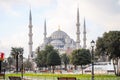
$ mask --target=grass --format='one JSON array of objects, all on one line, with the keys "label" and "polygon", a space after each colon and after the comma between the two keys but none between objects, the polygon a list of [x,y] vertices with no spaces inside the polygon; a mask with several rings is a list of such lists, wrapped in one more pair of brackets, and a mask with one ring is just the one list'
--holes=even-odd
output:
[{"label": "grass", "polygon": [[[34,80],[34,78],[38,78],[36,79],[39,80],[39,78],[43,78],[41,79],[45,80],[43,79],[48,80],[46,79],[53,80],[57,80],[58,77],[76,77],[77,79],[78,80],[91,80],[91,74],[82,74],[84,75],[80,74],[52,74],[48,73],[50,74],[45,73],[41,74],[43,73],[36,73],[38,74],[34,73],[26,73],[25,72],[24,77],[28,77],[29,79],[29,77],[33,79],[31,80]],[[95,75],[95,80],[120,80],[120,77],[116,77],[115,75]],[[10,74],[6,74],[6,78],[8,78],[10,76],[21,76],[21,74],[20,73],[16,74],[17,73],[12,73]]]}]

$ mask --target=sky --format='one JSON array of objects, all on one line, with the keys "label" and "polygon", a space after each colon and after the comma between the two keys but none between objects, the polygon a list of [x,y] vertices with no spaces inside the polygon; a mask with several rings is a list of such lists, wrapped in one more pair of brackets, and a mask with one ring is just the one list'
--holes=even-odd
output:
[{"label": "sky", "polygon": [[84,17],[86,21],[87,35],[87,48],[90,48],[90,43],[93,39],[94,40],[96,41],[98,37],[102,37],[102,36],[104,32],[115,31],[120,31],[120,0],[0,0],[0,52],[4,52],[5,53],[5,57],[8,57],[9,56],[11,51],[11,47],[20,47],[24,48],[24,57],[28,57],[28,39],[29,27],[28,29],[29,21],[29,12],[31,8],[32,15],[33,33],[33,51],[35,51],[37,47],[41,45],[43,42],[44,25],[44,21],[46,18],[47,28],[47,36],[50,36],[54,31],[58,30],[58,26],[60,26],[60,29],[65,32],[73,39],[76,41],[76,29],[77,7],[79,7],[80,19],[80,33],[81,47],[83,44],[83,25]]}]

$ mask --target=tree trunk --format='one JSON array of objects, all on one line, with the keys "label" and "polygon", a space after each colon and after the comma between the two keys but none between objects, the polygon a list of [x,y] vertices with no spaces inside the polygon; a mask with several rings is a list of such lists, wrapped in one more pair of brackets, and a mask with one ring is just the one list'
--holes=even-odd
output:
[{"label": "tree trunk", "polygon": [[83,73],[83,68],[81,64],[82,75]]},{"label": "tree trunk", "polygon": [[118,58],[117,61],[117,77],[119,72],[118,71]]},{"label": "tree trunk", "polygon": [[18,55],[16,55],[16,73],[18,73]]},{"label": "tree trunk", "polygon": [[117,58],[117,76],[120,76],[119,65],[119,58]]},{"label": "tree trunk", "polygon": [[50,73],[51,71],[51,66],[48,66],[48,69]]},{"label": "tree trunk", "polygon": [[74,65],[74,69],[77,70],[77,65]]},{"label": "tree trunk", "polygon": [[55,66],[52,66],[53,72],[54,75]]},{"label": "tree trunk", "polygon": [[65,70],[67,70],[67,64],[65,64]]},{"label": "tree trunk", "polygon": [[[115,59],[117,60],[113,59],[113,63],[115,74],[116,76],[120,76],[119,65],[119,58]],[[116,66],[116,64],[117,64],[117,65]]]},{"label": "tree trunk", "polygon": [[115,60],[113,58],[112,62],[113,60],[113,65],[115,73],[115,75],[117,75],[115,63]]}]

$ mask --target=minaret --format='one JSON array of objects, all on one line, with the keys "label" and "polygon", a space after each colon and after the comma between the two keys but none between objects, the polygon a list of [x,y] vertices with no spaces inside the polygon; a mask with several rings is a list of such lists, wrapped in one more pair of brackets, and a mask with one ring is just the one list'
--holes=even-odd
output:
[{"label": "minaret", "polygon": [[29,16],[29,27],[28,25],[29,29],[29,35],[28,33],[29,39],[29,44],[28,42],[29,48],[29,54],[28,58],[32,58],[33,57],[32,46],[33,48],[32,44],[33,46],[32,35],[33,37],[32,29],[33,25],[32,27],[32,18],[31,11],[30,9]]},{"label": "minaret", "polygon": [[83,38],[83,49],[86,49],[87,45],[86,47],[86,28],[85,17],[84,20],[84,25]]},{"label": "minaret", "polygon": [[46,37],[47,33],[46,28],[46,19],[44,22],[44,43],[46,43]]},{"label": "minaret", "polygon": [[80,27],[79,18],[79,8],[77,8],[77,24],[76,22],[77,30],[76,34],[77,36],[76,45],[76,49],[79,49],[80,47],[80,30],[79,25]]}]

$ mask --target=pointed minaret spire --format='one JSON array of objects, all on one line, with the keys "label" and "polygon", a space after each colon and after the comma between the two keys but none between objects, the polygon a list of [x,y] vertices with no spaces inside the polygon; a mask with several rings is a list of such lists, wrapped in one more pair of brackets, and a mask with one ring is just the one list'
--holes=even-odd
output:
[{"label": "pointed minaret spire", "polygon": [[30,8],[29,17],[29,24],[32,25],[32,17],[31,10]]},{"label": "pointed minaret spire", "polygon": [[84,20],[84,25],[83,38],[83,47],[85,50],[87,46],[86,45],[86,26],[85,17]]},{"label": "pointed minaret spire", "polygon": [[46,20],[45,18],[44,25],[44,43],[46,41],[46,37],[47,33],[46,28]]},{"label": "pointed minaret spire", "polygon": [[80,30],[79,25],[80,27],[79,16],[79,8],[77,8],[77,24],[76,22],[77,30],[76,34],[77,36],[76,45],[76,49],[79,49],[80,47]]},{"label": "pointed minaret spire", "polygon": [[30,8],[29,17],[29,35],[28,33],[29,39],[29,44],[28,42],[29,48],[29,54],[28,58],[31,59],[33,57],[33,53],[32,49],[33,45],[32,47],[33,43],[32,38],[33,35],[32,30],[33,25],[32,27],[32,19],[31,10]]},{"label": "pointed minaret spire", "polygon": [[[77,8],[77,23],[79,23],[79,8]],[[80,27],[80,24],[79,25]]]}]

